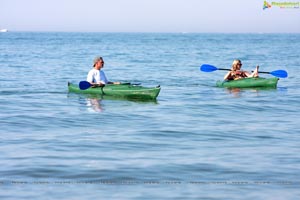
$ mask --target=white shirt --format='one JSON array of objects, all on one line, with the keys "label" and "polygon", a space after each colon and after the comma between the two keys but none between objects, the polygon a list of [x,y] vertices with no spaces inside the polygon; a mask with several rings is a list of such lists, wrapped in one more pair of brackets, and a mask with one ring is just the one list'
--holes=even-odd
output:
[{"label": "white shirt", "polygon": [[97,83],[107,84],[108,82],[108,81],[105,75],[104,71],[95,69],[96,68],[94,68],[90,70],[87,76],[87,80],[88,82]]}]

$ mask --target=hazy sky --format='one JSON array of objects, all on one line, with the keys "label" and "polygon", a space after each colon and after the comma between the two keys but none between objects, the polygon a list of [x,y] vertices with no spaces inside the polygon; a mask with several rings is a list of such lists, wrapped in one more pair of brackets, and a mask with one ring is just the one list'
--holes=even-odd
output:
[{"label": "hazy sky", "polygon": [[[283,32],[300,33],[300,8],[281,9],[274,6],[263,11],[263,6],[264,0],[0,0],[0,29],[6,28],[12,31],[57,31],[102,32],[239,32],[251,32],[258,33]],[[300,2],[291,0],[284,1],[280,0],[275,2]],[[276,0],[269,0],[270,3]]]}]

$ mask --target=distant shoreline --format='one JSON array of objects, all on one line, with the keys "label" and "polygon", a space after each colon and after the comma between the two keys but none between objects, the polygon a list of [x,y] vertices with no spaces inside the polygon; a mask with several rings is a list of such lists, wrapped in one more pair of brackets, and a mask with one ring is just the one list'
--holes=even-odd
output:
[{"label": "distant shoreline", "polygon": [[268,35],[277,34],[300,34],[300,32],[121,32],[123,31],[117,32],[108,32],[102,31],[104,32],[82,31],[35,31],[23,30],[9,31],[6,29],[0,29],[0,32],[5,32],[24,33],[75,33],[94,34],[183,34],[181,35],[190,34],[216,34],[214,35],[221,34],[237,34],[241,35],[252,34],[270,34]]}]

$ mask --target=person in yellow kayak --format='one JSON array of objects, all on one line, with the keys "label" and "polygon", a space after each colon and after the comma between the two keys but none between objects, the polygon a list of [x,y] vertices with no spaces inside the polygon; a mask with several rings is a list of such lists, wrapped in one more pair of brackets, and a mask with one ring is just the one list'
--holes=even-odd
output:
[{"label": "person in yellow kayak", "polygon": [[90,70],[87,76],[87,80],[90,84],[95,85],[100,85],[111,84],[120,84],[120,82],[112,82],[108,81],[108,80],[103,70],[101,70],[104,66],[104,61],[102,57],[98,56],[94,59],[94,62],[93,69]]},{"label": "person in yellow kayak", "polygon": [[243,71],[241,70],[242,64],[240,60],[236,59],[235,61],[234,59],[232,66],[231,71],[230,71],[224,76],[224,80],[235,80],[250,77],[258,77],[258,71],[259,67],[258,65],[252,74],[246,71]]}]

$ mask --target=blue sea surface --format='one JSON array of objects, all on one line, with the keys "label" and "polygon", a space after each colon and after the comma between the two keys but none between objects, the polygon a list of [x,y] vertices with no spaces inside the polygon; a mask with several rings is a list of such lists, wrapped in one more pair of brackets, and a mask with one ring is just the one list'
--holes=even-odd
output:
[{"label": "blue sea surface", "polygon": [[[87,33],[9,32],[0,34],[0,199],[189,199],[262,199],[266,200],[283,199],[298,199],[300,195],[300,99],[300,58],[300,34],[214,34],[172,33]],[[152,86],[161,85],[161,91],[156,101],[146,102],[104,98],[68,93],[67,82],[77,83],[86,79],[87,73],[92,67],[94,56],[103,56],[105,63],[104,70],[109,80],[125,82],[140,83],[144,86]],[[279,80],[277,89],[264,90],[252,89],[232,90],[216,87],[215,82],[223,78],[225,71],[201,72],[198,68],[203,64],[210,64],[220,68],[230,68],[232,61],[237,58],[243,61],[243,69],[250,71],[259,65],[261,71],[287,70],[289,78]],[[268,74],[261,74],[262,77],[273,77]]]}]

